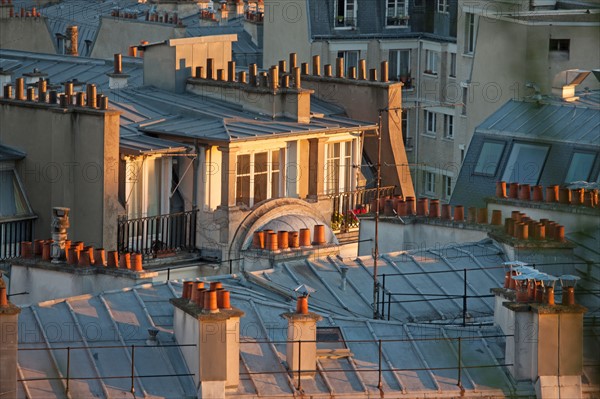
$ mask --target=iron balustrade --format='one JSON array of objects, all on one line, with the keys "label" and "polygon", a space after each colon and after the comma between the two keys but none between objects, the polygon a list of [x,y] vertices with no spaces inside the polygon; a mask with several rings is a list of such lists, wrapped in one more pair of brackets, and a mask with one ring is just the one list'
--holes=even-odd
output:
[{"label": "iron balustrade", "polygon": [[[354,227],[358,227],[359,221],[355,215],[366,212],[369,205],[377,196],[377,188],[373,189],[364,189],[339,193],[330,195],[332,202],[332,229],[342,232],[346,232]],[[394,196],[396,186],[387,186],[379,188],[379,197],[383,198],[387,196]]]},{"label": "iron balustrade", "polygon": [[0,260],[6,260],[20,256],[20,243],[23,241],[33,241],[34,233],[34,223],[37,216],[34,215],[22,218],[14,218],[0,221]]},{"label": "iron balustrade", "polygon": [[122,216],[118,218],[117,248],[119,253],[132,252],[140,253],[145,257],[158,256],[162,253],[184,250],[192,251],[197,249],[196,242],[197,222],[198,210],[190,211],[132,219]]}]

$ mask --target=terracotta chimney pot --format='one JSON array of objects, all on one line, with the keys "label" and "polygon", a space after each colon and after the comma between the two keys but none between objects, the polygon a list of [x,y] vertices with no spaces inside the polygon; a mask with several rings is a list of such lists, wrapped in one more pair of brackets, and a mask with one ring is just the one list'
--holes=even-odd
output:
[{"label": "terracotta chimney pot", "polygon": [[477,211],[477,223],[480,224],[487,224],[488,222],[488,213],[487,208],[479,208]]},{"label": "terracotta chimney pot", "polygon": [[560,188],[559,191],[559,203],[564,204],[570,204],[571,200],[571,191],[567,188]]},{"label": "terracotta chimney pot", "polygon": [[477,222],[477,208],[475,207],[469,207],[468,209],[468,213],[467,222],[469,223],[473,223],[473,224]]},{"label": "terracotta chimney pot", "polygon": [[288,231],[278,231],[277,235],[278,239],[278,248],[282,250],[288,249],[289,247],[289,236]]},{"label": "terracotta chimney pot", "polygon": [[143,270],[143,265],[142,267],[143,259],[142,254],[140,253],[135,253],[133,254],[134,260],[133,267],[133,271],[138,272],[144,271]]},{"label": "terracotta chimney pot", "polygon": [[502,224],[502,211],[500,210],[492,210],[491,224],[495,226],[501,226]]},{"label": "terracotta chimney pot", "polygon": [[531,196],[531,192],[530,185],[528,184],[521,184],[519,188],[519,200],[528,201],[530,200]]},{"label": "terracotta chimney pot", "polygon": [[204,310],[210,313],[217,313],[218,311],[217,292],[215,291],[206,291],[204,294],[204,307],[203,305]]},{"label": "terracotta chimney pot", "polygon": [[299,236],[300,246],[304,247],[308,247],[311,246],[311,234],[310,229],[306,228],[302,228],[299,233]]},{"label": "terracotta chimney pot", "polygon": [[441,216],[443,220],[452,220],[452,208],[450,204],[443,204],[442,207],[442,212]]},{"label": "terracotta chimney pot", "polygon": [[299,234],[297,231],[290,231],[289,233],[288,231],[289,243],[290,248],[298,248],[300,247]]},{"label": "terracotta chimney pot", "polygon": [[557,185],[554,185],[546,187],[546,202],[551,203],[557,202],[559,198],[559,186]]},{"label": "terracotta chimney pot", "polygon": [[268,232],[267,235],[266,245],[266,249],[270,251],[276,251],[278,248],[277,233],[273,232]]},{"label": "terracotta chimney pot", "polygon": [[509,198],[514,199],[518,199],[519,197],[519,184],[515,182],[509,184]]},{"label": "terracotta chimney pot", "polygon": [[51,254],[51,248],[52,240],[45,240],[43,246],[42,259],[45,261],[50,261],[51,259],[50,252]]},{"label": "terracotta chimney pot", "polygon": [[496,197],[501,198],[506,198],[506,182],[502,181],[498,182],[496,182]]},{"label": "terracotta chimney pot", "polygon": [[398,215],[398,216],[402,217],[407,215],[407,205],[406,201],[402,200],[398,200],[396,203],[396,211]]},{"label": "terracotta chimney pot", "polygon": [[100,267],[104,267],[106,264],[105,253],[105,249],[103,248],[97,248],[94,253],[94,265]]},{"label": "terracotta chimney pot", "polygon": [[430,204],[429,217],[434,218],[439,218],[440,216],[440,200],[436,199],[431,199]]},{"label": "terracotta chimney pot", "polygon": [[120,267],[118,268],[125,269],[131,269],[131,261],[130,257],[131,257],[130,253],[123,253],[120,257]]},{"label": "terracotta chimney pot", "polygon": [[314,228],[314,244],[317,245],[322,245],[326,244],[325,231],[325,226],[323,225],[315,225]]},{"label": "terracotta chimney pot", "polygon": [[533,187],[533,201],[540,202],[544,201],[543,196],[543,188],[541,185],[537,185]]},{"label": "terracotta chimney pot", "polygon": [[119,266],[119,258],[118,251],[109,251],[108,254],[107,263],[107,267],[110,268],[118,268]]},{"label": "terracotta chimney pot", "polygon": [[562,290],[562,300],[561,304],[565,306],[570,306],[575,305],[575,298],[574,287],[563,287]]},{"label": "terracotta chimney pot", "polygon": [[456,221],[460,222],[464,221],[464,206],[460,205],[456,205],[454,208],[454,221]]},{"label": "terracotta chimney pot", "polygon": [[296,313],[301,314],[308,314],[308,299],[306,296],[302,296],[297,298],[296,311]]},{"label": "terracotta chimney pot", "polygon": [[415,202],[415,198],[411,196],[407,196],[406,199],[407,215],[410,216],[415,214],[416,212]]},{"label": "terracotta chimney pot", "polygon": [[316,76],[320,76],[320,57],[319,55],[315,55],[312,59],[312,67],[313,75]]}]

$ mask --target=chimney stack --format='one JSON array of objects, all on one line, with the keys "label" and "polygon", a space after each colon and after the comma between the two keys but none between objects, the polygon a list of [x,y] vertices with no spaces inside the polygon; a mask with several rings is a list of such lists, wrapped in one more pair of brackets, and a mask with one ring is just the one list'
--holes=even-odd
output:
[{"label": "chimney stack", "polygon": [[288,369],[294,376],[294,378],[310,378],[314,376],[314,371],[317,367],[317,350],[316,346],[317,330],[317,322],[321,320],[321,316],[308,310],[308,295],[303,295],[297,298],[296,312],[282,314],[281,316],[288,321],[286,352],[286,358]]},{"label": "chimney stack", "polygon": [[[223,289],[221,283],[211,283],[209,290],[205,290],[202,282],[187,285],[182,298],[170,299],[175,308],[173,325],[176,341],[181,344],[188,344],[193,343],[197,346],[186,346],[181,348],[184,357],[198,387],[198,397],[215,398],[225,398],[225,388],[237,388],[239,383],[240,329],[240,319],[245,314],[238,309],[231,306],[229,292]],[[203,300],[203,306],[198,305],[199,300]],[[194,288],[199,292],[194,294]]]},{"label": "chimney stack", "polygon": [[0,275],[0,398],[17,399],[17,370],[18,348],[18,316],[20,309],[8,301],[8,294],[1,272]]}]

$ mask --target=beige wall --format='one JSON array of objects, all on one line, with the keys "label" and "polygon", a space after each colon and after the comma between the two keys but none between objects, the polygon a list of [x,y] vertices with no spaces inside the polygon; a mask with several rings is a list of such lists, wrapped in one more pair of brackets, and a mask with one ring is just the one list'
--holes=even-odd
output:
[{"label": "beige wall", "polygon": [[119,115],[116,111],[103,111],[80,108],[63,109],[45,104],[0,100],[0,142],[26,152],[26,158],[19,163],[18,171],[34,212],[38,215],[35,225],[35,238],[46,238],[50,236],[51,208],[58,206],[71,208],[69,238],[98,247],[102,246],[107,250],[116,250],[117,216],[123,210],[118,200]]},{"label": "beige wall", "polygon": [[56,53],[55,45],[48,29],[45,17],[35,18],[30,17],[28,18],[14,18],[0,19],[0,48],[53,54]]},{"label": "beige wall", "polygon": [[127,55],[130,46],[139,45],[141,41],[147,41],[151,43],[174,38],[180,38],[185,36],[185,29],[176,27],[175,25],[152,22],[124,19],[112,17],[101,17],[98,33],[91,54],[92,58],[112,59],[113,55],[117,53]]},{"label": "beige wall", "polygon": [[310,41],[308,27],[309,26],[307,13],[306,0],[287,0],[283,2],[278,0],[264,0],[264,35],[263,58],[263,66],[268,67],[272,65],[277,65],[279,60],[287,60],[290,53],[294,52],[298,54],[298,67],[303,62],[309,62],[311,55]]},{"label": "beige wall", "polygon": [[187,78],[194,76],[196,67],[201,66],[206,67],[206,58],[213,58],[215,67],[215,77],[217,69],[227,69],[227,64],[231,59],[233,41],[237,41],[237,35],[216,35],[209,36],[168,40],[163,44],[146,47],[144,54],[144,85],[151,86],[171,91],[184,92]]}]

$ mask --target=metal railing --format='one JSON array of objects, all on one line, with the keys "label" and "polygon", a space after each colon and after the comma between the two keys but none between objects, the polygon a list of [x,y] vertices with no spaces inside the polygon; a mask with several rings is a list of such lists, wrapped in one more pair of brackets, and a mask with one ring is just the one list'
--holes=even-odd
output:
[{"label": "metal railing", "polygon": [[144,257],[157,256],[164,253],[181,250],[187,250],[192,251],[196,249],[196,239],[198,210],[133,219],[129,219],[125,216],[118,217],[118,223],[117,248],[119,253],[132,252],[141,253]]},{"label": "metal railing", "polygon": [[37,216],[34,215],[23,218],[8,219],[4,221],[0,221],[0,261],[13,258],[20,256],[20,242],[25,241],[33,241],[34,233],[34,223]]},{"label": "metal railing", "polygon": [[[358,227],[359,221],[356,214],[366,211],[371,201],[377,198],[377,189],[365,189],[345,192],[337,194],[331,194],[332,206],[333,210],[332,217],[332,229],[336,231],[345,232],[354,227]],[[386,186],[379,189],[379,196],[382,197],[394,195],[396,186]]]}]

